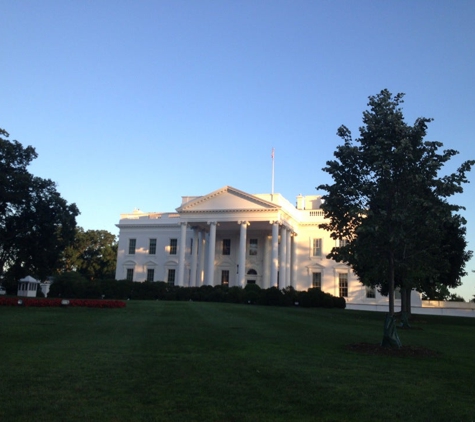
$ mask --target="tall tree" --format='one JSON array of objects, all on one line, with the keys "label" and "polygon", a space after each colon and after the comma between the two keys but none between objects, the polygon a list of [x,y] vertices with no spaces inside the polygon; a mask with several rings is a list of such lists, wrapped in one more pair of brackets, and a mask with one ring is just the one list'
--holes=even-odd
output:
[{"label": "tall tree", "polygon": [[418,118],[412,127],[405,123],[401,107],[404,94],[393,95],[387,90],[382,90],[379,94],[369,97],[369,110],[363,111],[363,126],[359,129],[360,137],[354,141],[348,128],[341,126],[337,132],[344,142],[334,153],[336,159],[328,162],[323,170],[331,175],[334,183],[322,185],[317,188],[325,190],[323,209],[328,220],[322,227],[332,232],[331,236],[336,239],[348,239],[345,246],[334,248],[330,254],[333,259],[349,263],[360,280],[365,284],[378,287],[389,294],[389,317],[394,316],[394,290],[396,285],[405,289],[420,288],[428,280],[443,280],[442,274],[450,267],[448,262],[452,250],[441,249],[440,231],[447,230],[451,221],[457,221],[458,234],[463,237],[462,220],[454,215],[462,207],[447,203],[447,198],[463,191],[462,184],[467,182],[466,174],[475,161],[465,161],[456,172],[445,176],[439,176],[439,170],[458,152],[451,149],[439,153],[442,143],[423,141],[431,119]]},{"label": "tall tree", "polygon": [[62,256],[60,265],[58,269],[61,272],[67,272],[76,271],[90,280],[99,279],[114,278],[117,258],[117,243],[116,236],[105,230],[86,230],[78,226],[75,233],[74,242],[66,248]]},{"label": "tall tree", "polygon": [[0,274],[16,278],[31,274],[43,279],[52,274],[58,259],[64,248],[72,241],[76,224],[75,219],[79,212],[75,204],[68,204],[57,191],[55,183],[50,180],[33,176],[26,168],[37,156],[35,149],[30,146],[25,148],[17,141],[8,141],[9,134],[4,130],[0,128]]}]

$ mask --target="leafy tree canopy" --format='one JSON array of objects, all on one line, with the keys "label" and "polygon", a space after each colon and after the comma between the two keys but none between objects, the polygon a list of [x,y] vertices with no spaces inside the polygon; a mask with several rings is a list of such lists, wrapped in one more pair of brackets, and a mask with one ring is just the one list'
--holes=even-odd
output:
[{"label": "leafy tree canopy", "polygon": [[14,279],[30,274],[43,279],[52,274],[60,255],[73,239],[76,223],[75,219],[79,212],[75,204],[69,204],[60,196],[53,181],[33,176],[26,168],[38,155],[33,147],[29,146],[25,148],[17,141],[8,141],[9,134],[4,129],[0,129],[0,275]]},{"label": "leafy tree canopy", "polygon": [[439,285],[457,286],[460,282],[460,277],[465,274],[464,267],[472,253],[465,251],[465,220],[457,213],[462,207],[449,203],[447,198],[463,191],[462,185],[468,182],[466,175],[475,161],[466,161],[452,174],[440,175],[442,168],[458,152],[451,149],[440,151],[443,143],[424,141],[430,118],[418,118],[412,126],[405,123],[401,107],[404,94],[393,95],[387,90],[382,90],[379,94],[369,97],[369,109],[363,112],[363,126],[359,128],[360,138],[353,140],[349,129],[342,125],[336,133],[344,140],[334,153],[335,160],[329,161],[323,170],[331,175],[334,184],[324,184],[317,188],[325,191],[323,209],[328,222],[320,227],[332,232],[331,236],[336,239],[348,239],[346,246],[333,248],[329,256],[338,261],[348,262],[364,284],[375,286],[389,293],[390,314],[394,313],[394,287],[432,291]]},{"label": "leafy tree canopy", "polygon": [[64,250],[59,268],[59,272],[67,272],[76,271],[85,277],[89,280],[115,278],[115,273],[117,254],[117,243],[116,236],[105,230],[86,230],[78,226],[75,232],[74,242]]}]

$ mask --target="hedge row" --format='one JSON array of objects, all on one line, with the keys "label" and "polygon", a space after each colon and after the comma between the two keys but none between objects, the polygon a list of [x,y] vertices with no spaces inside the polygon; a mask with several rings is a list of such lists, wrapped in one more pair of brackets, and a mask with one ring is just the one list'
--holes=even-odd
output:
[{"label": "hedge row", "polygon": [[223,286],[179,287],[162,282],[133,282],[122,280],[101,280],[89,281],[70,276],[58,278],[52,285],[48,297],[69,298],[100,298],[126,300],[160,300],[221,302],[254,304],[280,306],[327,307],[346,308],[345,298],[335,297],[318,289],[310,289],[306,291],[297,291],[290,287],[282,290],[275,287],[263,289],[256,285],[248,285],[244,288]]}]

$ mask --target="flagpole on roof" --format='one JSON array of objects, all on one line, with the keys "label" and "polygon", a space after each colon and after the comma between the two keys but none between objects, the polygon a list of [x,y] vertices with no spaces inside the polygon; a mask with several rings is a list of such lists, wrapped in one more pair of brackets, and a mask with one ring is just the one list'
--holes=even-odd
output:
[{"label": "flagpole on roof", "polygon": [[272,182],[271,193],[273,196],[274,192],[274,153],[275,151],[273,146],[271,154],[272,162]]}]

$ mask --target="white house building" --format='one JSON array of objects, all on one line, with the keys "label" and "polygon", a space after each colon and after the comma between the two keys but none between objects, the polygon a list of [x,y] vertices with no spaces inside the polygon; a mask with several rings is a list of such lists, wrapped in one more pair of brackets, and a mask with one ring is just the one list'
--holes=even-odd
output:
[{"label": "white house building", "polygon": [[[385,304],[388,300],[376,291],[361,285],[349,266],[326,258],[326,256],[336,244],[327,231],[320,229],[319,225],[324,221],[320,195],[298,196],[295,206],[279,194],[250,194],[228,186],[203,196],[185,196],[175,212],[144,212],[136,210],[130,214],[123,214],[117,227],[120,229],[116,278],[137,281],[163,281],[180,286],[224,285],[245,287],[248,283],[258,284],[261,288],[293,286],[296,290],[306,290],[312,287],[318,287],[332,295],[345,297],[347,304]],[[420,303],[420,295],[414,294],[413,305]]]}]

